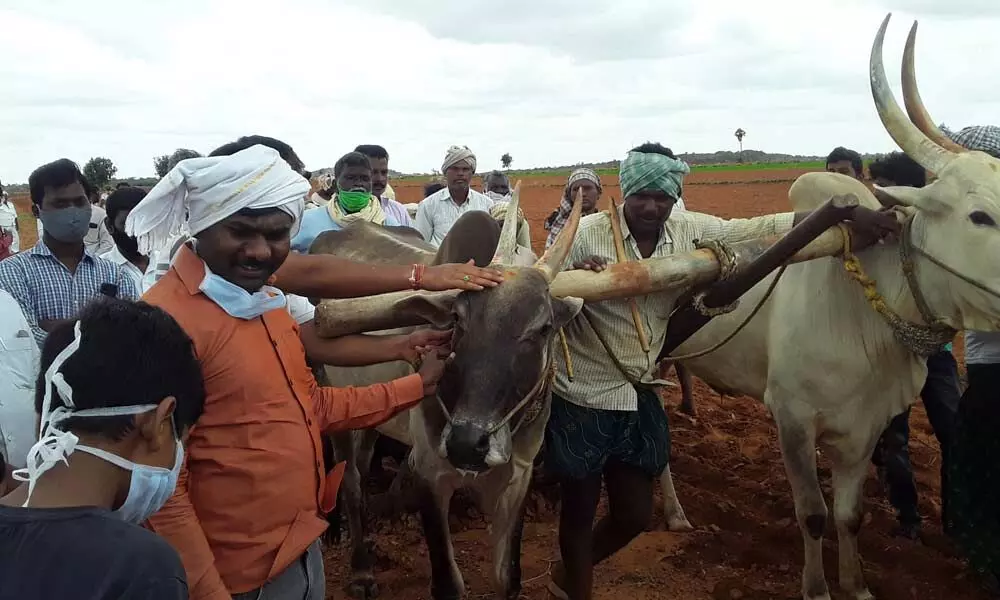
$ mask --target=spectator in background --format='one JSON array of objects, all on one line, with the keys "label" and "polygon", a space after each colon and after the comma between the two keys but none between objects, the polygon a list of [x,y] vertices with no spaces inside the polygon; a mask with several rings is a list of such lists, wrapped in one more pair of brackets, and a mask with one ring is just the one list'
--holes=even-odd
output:
[{"label": "spectator in background", "polygon": [[508,177],[500,171],[494,170],[485,176],[483,180],[484,192],[489,197],[495,202],[509,202],[511,198],[511,188]]},{"label": "spectator in background", "polygon": [[10,255],[19,252],[19,227],[17,209],[0,182],[0,259]]},{"label": "spectator in background", "polygon": [[389,157],[385,148],[378,145],[359,145],[353,150],[368,157],[372,172],[372,193],[381,203],[383,212],[394,219],[398,225],[413,228],[414,225],[405,207],[394,199],[394,192],[392,199],[387,195],[388,187],[388,176],[389,170],[388,165]]},{"label": "spectator in background", "polygon": [[92,189],[89,194],[92,207],[88,232],[84,239],[84,243],[88,251],[95,256],[101,256],[114,248],[114,241],[111,236],[105,225],[107,215],[96,189]]},{"label": "spectator in background", "polygon": [[826,171],[838,173],[852,177],[859,180],[863,180],[864,176],[864,170],[862,158],[858,152],[842,147],[836,147],[828,156],[826,160]]},{"label": "spectator in background", "polygon": [[[872,458],[891,503],[897,512],[898,526],[894,533],[912,539],[918,539],[922,520],[918,510],[918,496],[908,450],[910,433],[909,424],[910,408],[892,420],[880,439]],[[920,394],[930,423],[941,448],[942,514],[946,516],[948,471],[954,435],[955,423],[960,397],[959,381],[956,361],[951,352],[952,345],[948,344],[945,349],[927,358],[928,375]],[[926,170],[902,152],[894,152],[869,163],[869,174],[877,186],[905,186],[919,188],[926,186]]]},{"label": "spectator in background", "polygon": [[120,186],[107,198],[107,216],[106,225],[115,244],[114,248],[101,257],[116,264],[133,280],[137,290],[141,290],[143,276],[149,265],[149,258],[139,253],[136,240],[125,233],[125,222],[129,213],[145,196],[147,192],[141,188],[136,187]]},{"label": "spectator in background", "polygon": [[[38,345],[31,333],[31,328],[21,308],[15,299],[7,291],[0,290],[0,449],[8,466],[23,468],[29,450],[36,440],[36,416],[33,398],[40,354]],[[10,473],[0,470],[0,496],[4,495],[4,489],[10,489],[14,483],[9,477]]]},{"label": "spectator in background", "polygon": [[0,288],[11,294],[17,301],[29,322],[34,339],[41,345],[49,331],[63,321],[74,318],[87,303],[103,294],[131,300],[138,299],[138,292],[131,278],[115,264],[95,256],[85,247],[84,240],[90,228],[93,207],[88,198],[92,188],[75,163],[66,158],[37,168],[28,178],[33,212],[44,225],[43,236],[34,247],[0,262]]},{"label": "spectator in background", "polygon": [[598,212],[597,205],[603,190],[599,176],[591,169],[583,167],[574,170],[567,179],[559,206],[544,222],[544,226],[549,233],[546,243],[546,249],[552,244],[567,221],[572,210],[573,202],[577,194],[582,192],[582,215],[586,216]]},{"label": "spectator in background", "polygon": [[445,183],[435,180],[437,181],[432,181],[424,185],[423,196],[425,199],[446,187]]},{"label": "spectator in background", "polygon": [[[0,499],[0,578],[3,598],[107,600],[130,598],[177,600],[189,598],[182,562],[167,541],[138,525],[162,507],[177,485],[187,431],[202,414],[205,398],[203,379],[191,340],[165,311],[144,304],[113,300],[89,305],[75,324],[65,323],[53,331],[42,351],[42,367],[50,373],[39,381],[34,396],[43,432],[38,455],[18,476],[31,482]],[[52,571],[44,566],[55,548],[73,558],[73,568]],[[61,386],[52,385],[55,372],[62,376]]]},{"label": "spectator in background", "polygon": [[417,213],[415,227],[427,241],[435,247],[439,246],[456,220],[464,213],[477,210],[487,212],[494,203],[489,197],[471,188],[471,180],[476,171],[476,155],[466,146],[451,146],[447,152],[442,164],[442,172],[447,182],[447,188],[441,190],[424,199],[420,204]]}]

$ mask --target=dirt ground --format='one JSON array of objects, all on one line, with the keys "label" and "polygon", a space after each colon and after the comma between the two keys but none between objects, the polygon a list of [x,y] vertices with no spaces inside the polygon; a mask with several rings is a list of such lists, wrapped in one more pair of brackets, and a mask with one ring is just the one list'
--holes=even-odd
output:
[{"label": "dirt ground", "polygon": [[[679,498],[697,531],[681,534],[666,532],[657,488],[657,512],[651,529],[595,572],[595,598],[700,600],[793,600],[799,598],[802,544],[772,422],[762,404],[748,398],[723,398],[696,380],[696,419],[675,412],[680,392],[666,391],[673,438],[672,468]],[[870,588],[879,600],[986,599],[968,578],[940,529],[939,475],[940,453],[921,405],[913,413],[911,451],[925,523],[924,539],[918,542],[891,537],[894,516],[873,475],[866,486],[865,519],[859,542]],[[728,217],[745,217],[787,210],[787,188],[799,171],[741,171],[735,172],[693,173],[684,193],[688,209]],[[429,598],[429,566],[417,519],[411,515],[396,523],[377,523],[377,577],[383,598],[410,600]],[[532,494],[523,542],[524,598],[544,599],[548,569],[558,556],[556,511],[537,493]],[[452,516],[456,556],[472,598],[489,597],[490,549],[484,520],[474,515]],[[536,251],[544,245],[542,221],[558,203],[563,181],[560,177],[524,179],[521,203],[529,219]],[[328,597],[343,598],[350,555],[346,542],[327,550]],[[829,536],[824,545],[827,577],[837,598],[837,544]],[[421,181],[394,184],[400,202],[415,202],[421,198]],[[605,196],[619,197],[616,178],[605,177]],[[22,228],[27,244],[33,243],[34,226],[29,219]],[[821,461],[821,475],[829,498],[829,471]]]}]

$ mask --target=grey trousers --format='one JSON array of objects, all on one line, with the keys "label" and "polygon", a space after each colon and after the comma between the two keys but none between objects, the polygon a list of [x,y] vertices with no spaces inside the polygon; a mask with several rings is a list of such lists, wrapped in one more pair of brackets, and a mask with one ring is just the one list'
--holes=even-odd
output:
[{"label": "grey trousers", "polygon": [[325,600],[325,578],[323,560],[319,539],[312,543],[304,554],[274,579],[266,583],[263,587],[244,593],[232,595],[233,600]]}]

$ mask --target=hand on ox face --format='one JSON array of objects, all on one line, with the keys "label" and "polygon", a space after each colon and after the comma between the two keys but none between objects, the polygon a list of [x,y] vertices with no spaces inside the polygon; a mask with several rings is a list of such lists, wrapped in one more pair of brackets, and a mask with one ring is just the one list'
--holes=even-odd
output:
[{"label": "hand on ox face", "polygon": [[603,271],[606,267],[607,263],[607,259],[596,255],[585,258],[581,261],[578,261],[573,264],[573,269],[584,270],[590,270],[598,273]]},{"label": "hand on ox face", "polygon": [[466,264],[445,264],[427,267],[421,281],[421,289],[429,291],[446,291],[454,289],[473,291],[480,291],[487,287],[494,287],[505,280],[502,274],[499,270],[476,267],[474,261],[470,259]]},{"label": "hand on ox face", "polygon": [[422,353],[433,351],[450,352],[449,346],[453,331],[449,330],[440,331],[431,329],[422,329],[413,332],[403,338],[403,346],[400,350],[400,358],[415,366],[419,366]]},{"label": "hand on ox face", "polygon": [[433,348],[428,351],[420,354],[420,366],[417,372],[420,376],[423,382],[424,390],[424,395],[431,395],[437,392],[437,385],[443,374],[451,352],[445,349],[437,348]]},{"label": "hand on ox face", "polygon": [[889,208],[874,210],[860,206],[855,208],[850,222],[851,232],[851,251],[855,252],[867,248],[884,239],[897,235],[901,230],[901,226],[897,218],[897,213]]}]

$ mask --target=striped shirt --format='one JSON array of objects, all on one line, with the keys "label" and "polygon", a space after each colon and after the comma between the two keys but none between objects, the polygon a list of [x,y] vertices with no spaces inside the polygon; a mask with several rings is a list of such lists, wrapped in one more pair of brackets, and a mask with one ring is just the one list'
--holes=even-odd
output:
[{"label": "striped shirt", "polygon": [[101,286],[105,284],[117,285],[117,298],[136,300],[139,296],[138,290],[130,276],[116,264],[94,256],[86,250],[74,273],[70,272],[47,247],[43,241],[39,241],[34,247],[0,262],[0,288],[11,294],[20,305],[28,321],[35,339],[41,346],[47,334],[39,325],[40,321],[73,318],[88,303],[101,295]]},{"label": "striped shirt", "polygon": [[[664,381],[655,378],[655,361],[664,343],[668,320],[677,296],[676,292],[662,292],[636,298],[650,348],[648,355],[641,350],[627,299],[620,299],[585,304],[581,314],[564,327],[574,369],[574,382],[568,380],[563,352],[555,352],[556,367],[555,392],[576,405],[603,410],[637,411],[637,395],[633,384],[664,385]],[[671,215],[651,257],[661,257],[695,250],[694,240],[721,240],[730,243],[785,233],[792,228],[794,213],[784,213],[753,218],[728,220],[689,211],[675,211]],[[583,218],[568,260],[568,266],[592,256],[599,256],[614,264],[616,255],[609,214],[601,212]],[[626,220],[621,218],[626,256],[631,260],[642,259],[635,240],[631,235]],[[620,371],[590,324],[596,327],[626,372],[628,378]]]},{"label": "striped shirt", "polygon": [[488,212],[495,202],[487,196],[470,188],[467,200],[459,206],[451,197],[449,191],[446,187],[424,199],[419,205],[415,221],[415,228],[419,231],[426,241],[436,247],[440,246],[449,231],[457,219],[467,212],[479,210]]}]

